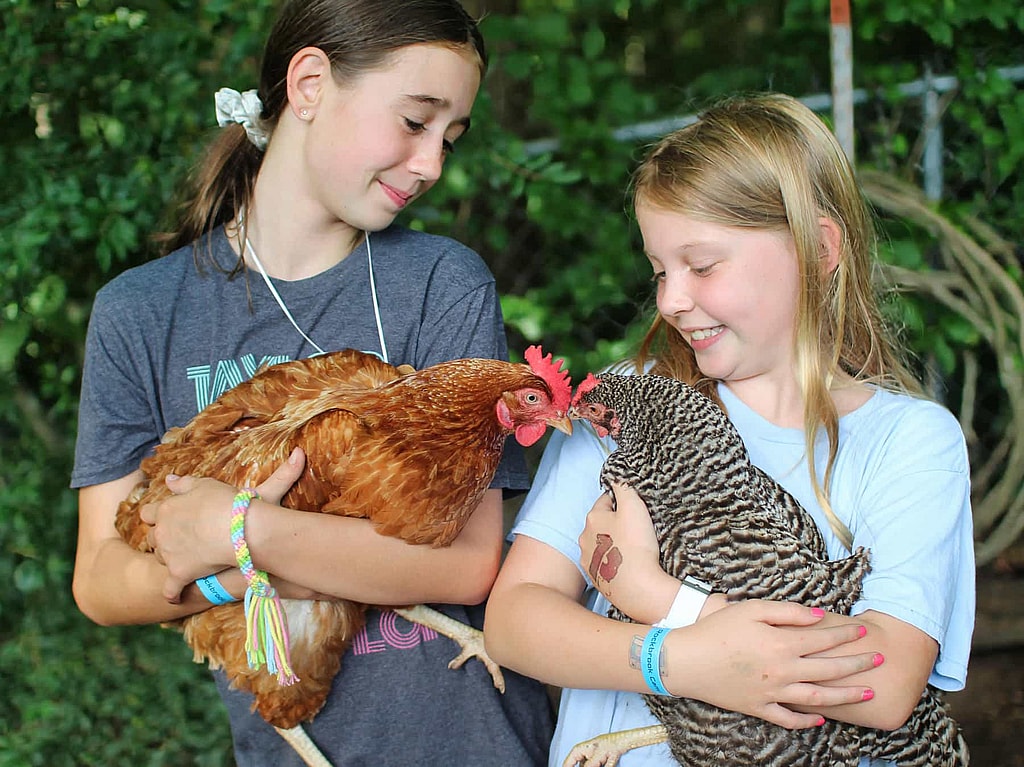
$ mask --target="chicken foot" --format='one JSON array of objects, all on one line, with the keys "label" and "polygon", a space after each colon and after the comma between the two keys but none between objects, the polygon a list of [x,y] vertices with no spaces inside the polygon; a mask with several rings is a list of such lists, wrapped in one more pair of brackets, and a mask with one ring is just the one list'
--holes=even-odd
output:
[{"label": "chicken foot", "polygon": [[[477,657],[487,668],[491,675],[495,687],[501,692],[505,691],[504,678],[500,668],[485,652],[482,632],[424,605],[417,605],[406,608],[392,608],[395,613],[410,621],[432,629],[456,642],[462,649],[460,654],[448,664],[451,669],[460,668],[470,657]],[[333,767],[322,754],[300,724],[290,728],[274,728],[309,767]]]},{"label": "chicken foot", "polygon": [[449,669],[459,668],[471,657],[477,657],[490,672],[495,688],[504,694],[505,686],[503,674],[499,666],[487,654],[485,650],[482,631],[458,621],[438,611],[423,605],[416,605],[410,607],[392,608],[395,613],[410,621],[432,629],[456,642],[462,649],[461,653],[448,664]]},{"label": "chicken foot", "polygon": [[332,767],[332,765],[320,751],[300,724],[288,729],[277,727],[275,729],[309,767]]},{"label": "chicken foot", "polygon": [[667,729],[661,724],[603,734],[575,745],[563,763],[563,767],[614,767],[624,753],[633,749],[669,741]]}]

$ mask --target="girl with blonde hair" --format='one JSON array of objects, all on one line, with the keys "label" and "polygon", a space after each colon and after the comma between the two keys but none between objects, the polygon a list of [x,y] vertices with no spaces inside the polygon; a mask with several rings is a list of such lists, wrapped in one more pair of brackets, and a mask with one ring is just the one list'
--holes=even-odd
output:
[{"label": "girl with blonde hair", "polygon": [[[556,434],[546,448],[535,482],[511,533],[515,538],[490,599],[485,630],[488,649],[498,662],[564,688],[549,764],[559,765],[575,744],[598,734],[657,724],[637,693],[651,692],[629,654],[633,636],[652,625],[671,629],[664,641],[662,678],[667,691],[792,728],[815,726],[827,718],[892,730],[906,721],[926,684],[953,691],[965,684],[974,612],[974,565],[967,451],[958,422],[944,407],[925,399],[884,326],[875,293],[872,219],[844,153],[824,123],[800,102],[782,94],[725,99],[655,145],[632,179],[634,210],[657,287],[657,314],[635,360],[635,370],[673,376],[696,386],[724,408],[745,442],[752,461],[785,487],[813,516],[834,559],[858,545],[871,549],[872,567],[851,617],[821,614],[791,603],[731,602],[692,583],[681,583],[660,569],[653,527],[641,501],[629,488],[615,488],[617,512],[598,484],[599,467],[615,444],[582,427],[569,439]],[[609,536],[623,558],[613,581],[592,582],[587,571],[599,535]],[[621,766],[674,764],[665,743],[625,753]],[[605,617],[610,602],[641,625],[620,623]]]}]

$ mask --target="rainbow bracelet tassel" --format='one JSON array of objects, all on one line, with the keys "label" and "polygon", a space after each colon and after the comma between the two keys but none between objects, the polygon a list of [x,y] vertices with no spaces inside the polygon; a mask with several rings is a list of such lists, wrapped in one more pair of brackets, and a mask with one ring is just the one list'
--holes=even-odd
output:
[{"label": "rainbow bracelet tassel", "polygon": [[254,567],[244,535],[245,515],[252,500],[259,497],[255,491],[247,488],[239,491],[233,502],[231,525],[231,538],[238,565],[248,583],[244,603],[246,623],[246,651],[249,668],[257,669],[265,664],[269,672],[277,675],[279,685],[291,685],[299,680],[290,666],[289,641],[286,617],[275,589],[270,583],[268,573]]}]

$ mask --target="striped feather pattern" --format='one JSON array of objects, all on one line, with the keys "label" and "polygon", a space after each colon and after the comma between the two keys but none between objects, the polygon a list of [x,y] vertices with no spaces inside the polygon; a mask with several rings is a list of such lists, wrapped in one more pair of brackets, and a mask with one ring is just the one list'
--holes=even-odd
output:
[{"label": "striped feather pattern", "polygon": [[[612,482],[630,485],[647,503],[660,544],[662,567],[678,578],[694,576],[732,599],[789,600],[847,615],[860,594],[862,577],[870,571],[870,553],[861,547],[844,559],[830,561],[816,525],[799,503],[763,471],[751,464],[741,438],[721,408],[693,388],[675,379],[651,375],[620,375],[609,373],[598,376],[599,385],[580,399],[613,410],[621,429],[601,474],[602,484],[609,489]],[[970,763],[966,745],[938,690],[928,686],[906,725],[895,731],[876,730],[829,720],[822,727],[792,731],[756,718],[724,710],[699,701],[646,695],[647,706],[668,729],[671,753],[681,765],[762,765],[776,767],[855,767],[862,756],[891,760],[903,767],[958,767]],[[613,608],[610,615],[624,621],[630,620]]]}]

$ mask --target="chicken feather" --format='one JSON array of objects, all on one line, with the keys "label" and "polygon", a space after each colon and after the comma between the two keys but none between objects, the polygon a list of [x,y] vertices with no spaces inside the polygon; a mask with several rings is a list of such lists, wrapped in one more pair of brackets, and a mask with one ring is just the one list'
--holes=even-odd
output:
[{"label": "chicken feather", "polygon": [[[578,387],[569,415],[590,421],[600,436],[612,435],[617,445],[602,467],[601,483],[608,490],[614,482],[631,486],[647,504],[660,546],[662,568],[677,578],[695,577],[731,599],[790,600],[848,615],[861,590],[861,578],[870,571],[869,552],[861,547],[844,559],[829,560],[823,539],[811,516],[783,487],[751,462],[739,433],[719,406],[683,381],[655,375],[626,376],[609,373],[588,377]],[[682,764],[770,765],[774,767],[856,767],[862,756],[894,761],[903,767],[963,767],[969,763],[968,747],[939,690],[928,685],[906,724],[890,732],[829,720],[819,727],[792,731],[762,720],[689,699],[645,694],[645,703],[663,726],[600,736],[575,746],[565,764],[614,765],[623,751],[667,740],[673,757]],[[609,616],[629,622],[629,618],[613,607]]]},{"label": "chicken feather", "polygon": [[[369,354],[350,349],[261,369],[253,378],[225,392],[185,426],[169,430],[159,446],[140,465],[146,477],[119,506],[115,526],[124,540],[137,550],[148,551],[147,528],[139,516],[140,507],[170,496],[164,480],[168,474],[207,476],[239,487],[260,485],[298,446],[306,453],[305,471],[281,501],[285,507],[370,519],[378,532],[416,545],[447,546],[458,536],[492,481],[509,433],[527,444],[541,436],[547,425],[571,431],[566,414],[571,392],[568,374],[533,346],[526,354],[529,365],[485,359],[454,360],[416,371],[408,366],[394,367]],[[168,625],[179,626],[198,663],[206,660],[211,668],[223,668],[232,686],[254,694],[254,709],[269,723],[284,731],[312,718],[324,704],[344,651],[365,620],[366,605],[348,600],[324,601],[280,600],[289,629],[291,666],[299,681],[285,686],[264,669],[248,667],[244,607],[240,602],[216,606]]]}]

